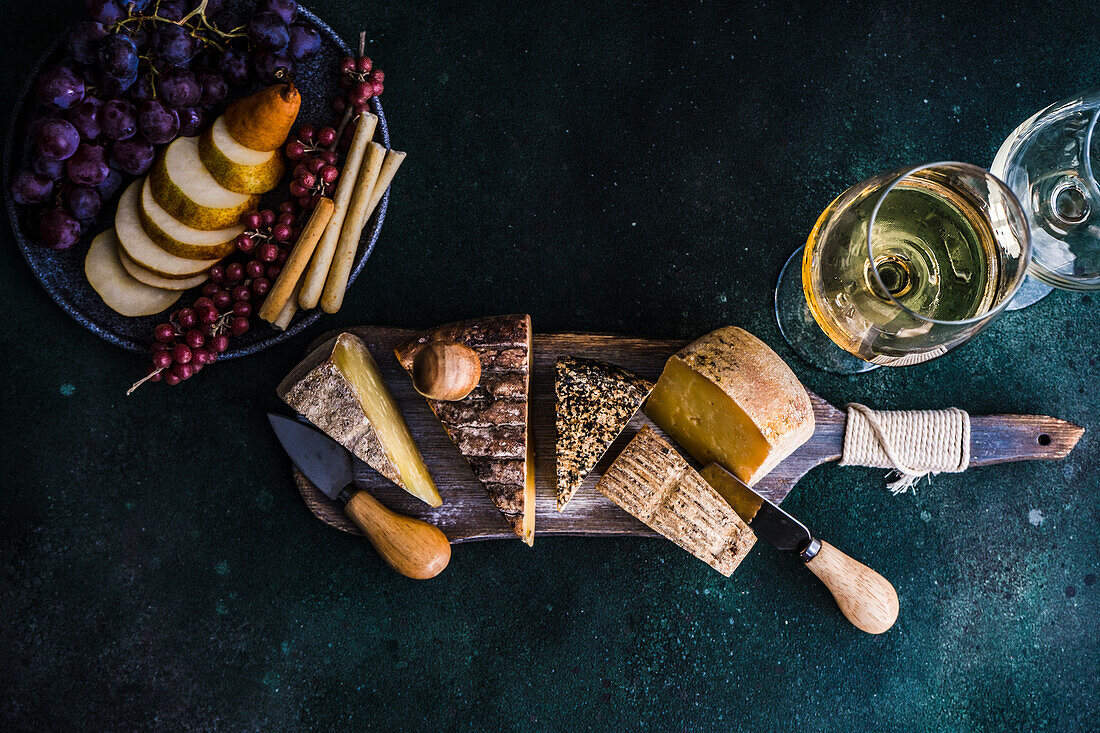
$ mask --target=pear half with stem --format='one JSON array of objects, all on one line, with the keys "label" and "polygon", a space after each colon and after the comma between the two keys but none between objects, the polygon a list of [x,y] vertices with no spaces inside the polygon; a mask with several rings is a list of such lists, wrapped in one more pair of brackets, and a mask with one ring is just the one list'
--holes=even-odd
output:
[{"label": "pear half with stem", "polygon": [[128,273],[120,260],[118,241],[114,229],[108,229],[93,239],[85,259],[85,273],[89,283],[100,296],[106,305],[123,316],[132,317],[151,315],[162,312],[171,306],[179,299],[181,292],[152,287],[137,280]]},{"label": "pear half with stem", "polygon": [[214,179],[226,189],[243,194],[260,194],[268,192],[278,185],[285,169],[281,150],[263,151],[253,150],[236,141],[227,131],[224,115],[199,136],[199,155],[203,163]]},{"label": "pear half with stem", "polygon": [[198,137],[179,137],[157,159],[149,173],[152,194],[156,202],[175,219],[192,228],[206,231],[224,229],[238,224],[242,214],[256,207],[259,197],[228,190],[217,182],[200,158]]},{"label": "pear half with stem", "polygon": [[140,188],[143,183],[139,180],[130,184],[120,198],[115,218],[115,229],[122,251],[135,263],[163,278],[183,280],[191,278],[205,272],[220,260],[216,259],[204,260],[195,260],[178,257],[162,249],[143,229],[138,212],[140,205]]},{"label": "pear half with stem", "polygon": [[173,217],[158,204],[153,196],[150,181],[146,178],[142,184],[138,212],[143,229],[159,246],[169,253],[186,259],[205,260],[227,256],[236,250],[236,238],[246,229],[242,224],[224,229],[204,231],[187,226]]}]

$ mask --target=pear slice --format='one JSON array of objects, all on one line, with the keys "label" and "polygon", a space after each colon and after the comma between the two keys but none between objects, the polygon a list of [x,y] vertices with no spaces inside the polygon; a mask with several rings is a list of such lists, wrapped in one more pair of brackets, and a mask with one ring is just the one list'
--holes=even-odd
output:
[{"label": "pear slice", "polygon": [[135,279],[147,285],[167,290],[179,291],[186,290],[204,283],[208,278],[208,272],[203,272],[187,279],[175,279],[165,278],[139,265],[126,255],[120,246],[118,256],[125,270]]},{"label": "pear slice", "polygon": [[100,296],[106,305],[123,316],[132,317],[151,315],[162,312],[171,306],[179,299],[181,292],[152,287],[136,280],[125,270],[119,258],[117,237],[114,229],[108,229],[93,239],[85,259],[85,273],[89,283]]},{"label": "pear slice", "polygon": [[173,217],[192,228],[208,231],[227,228],[238,224],[242,214],[256,206],[259,197],[230,191],[219,184],[204,165],[199,155],[198,137],[179,137],[157,158],[149,174],[154,199]]},{"label": "pear slice", "polygon": [[232,253],[236,247],[235,239],[246,229],[242,224],[224,229],[205,231],[189,227],[175,219],[158,204],[153,197],[150,183],[147,177],[142,184],[140,204],[138,212],[143,229],[160,247],[169,253],[186,259],[203,260],[224,257]]},{"label": "pear slice", "polygon": [[156,244],[143,229],[138,213],[141,181],[137,180],[130,184],[120,198],[115,218],[115,229],[122,250],[133,262],[162,277],[172,279],[188,279],[205,272],[220,260],[194,260],[181,258],[167,252]]},{"label": "pear slice", "polygon": [[199,155],[204,165],[218,183],[228,190],[245,194],[261,194],[272,190],[279,182],[285,170],[281,151],[255,151],[239,143],[228,134],[224,117],[220,117],[199,136]]}]

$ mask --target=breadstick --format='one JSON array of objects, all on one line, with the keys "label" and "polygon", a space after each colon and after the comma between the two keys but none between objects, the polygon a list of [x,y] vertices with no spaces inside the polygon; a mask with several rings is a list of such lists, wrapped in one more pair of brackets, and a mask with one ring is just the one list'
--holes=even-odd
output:
[{"label": "breadstick", "polygon": [[[387,150],[371,192],[369,202],[361,209],[361,213],[355,229],[347,230],[351,220],[350,212],[341,235],[341,243],[350,248],[346,253],[346,261],[341,264],[339,252],[331,269],[322,300],[322,307],[327,312],[333,313],[339,310],[346,291],[348,279],[363,230],[406,156],[404,152]],[[364,165],[364,175],[368,166]]]},{"label": "breadstick", "polygon": [[303,283],[300,280],[293,292],[292,297],[287,300],[282,310],[277,317],[272,323],[273,327],[281,331],[286,330],[298,309],[298,295]]},{"label": "breadstick", "polygon": [[381,199],[390,185],[398,169],[406,157],[406,152],[388,150],[372,194],[371,201],[360,225],[360,230],[366,225],[367,221],[379,204]]},{"label": "breadstick", "polygon": [[295,291],[325,228],[332,216],[335,206],[331,199],[322,196],[317,202],[314,209],[273,286],[264,301],[259,313],[260,318],[273,324],[282,312],[288,300]]},{"label": "breadstick", "polygon": [[299,296],[299,303],[302,308],[309,309],[316,306],[320,298],[336,248],[339,236],[355,184],[359,174],[367,147],[373,136],[377,120],[375,115],[367,113],[360,117],[354,135],[339,181],[334,199],[334,212],[315,250]]},{"label": "breadstick", "polygon": [[332,261],[321,300],[321,307],[325,312],[334,313],[339,310],[358,247],[362,229],[361,221],[365,220],[364,214],[369,204],[386,152],[386,147],[372,141],[360,172],[341,230],[335,254]]}]

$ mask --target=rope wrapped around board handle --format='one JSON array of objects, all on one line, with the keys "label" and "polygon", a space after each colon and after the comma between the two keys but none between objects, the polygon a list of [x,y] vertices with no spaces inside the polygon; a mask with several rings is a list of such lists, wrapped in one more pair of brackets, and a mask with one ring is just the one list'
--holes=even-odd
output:
[{"label": "rope wrapped around board handle", "polygon": [[956,473],[964,471],[970,463],[970,419],[968,413],[958,408],[939,410],[877,411],[858,403],[849,403],[842,456],[839,466],[859,466],[891,469],[898,476],[886,484],[895,496],[913,490],[921,478],[943,472]]}]

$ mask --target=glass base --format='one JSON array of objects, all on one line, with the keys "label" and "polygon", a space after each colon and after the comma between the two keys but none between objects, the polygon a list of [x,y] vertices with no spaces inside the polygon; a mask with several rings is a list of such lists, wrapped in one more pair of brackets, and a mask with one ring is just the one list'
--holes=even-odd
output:
[{"label": "glass base", "polygon": [[821,370],[837,374],[849,375],[862,373],[878,369],[880,365],[864,361],[839,347],[829,338],[816,322],[807,304],[801,279],[801,264],[804,247],[800,247],[789,258],[781,271],[775,292],[775,314],[781,332],[787,342],[804,361]]},{"label": "glass base", "polygon": [[1052,287],[1043,283],[1032,276],[1028,275],[1025,279],[1020,288],[1006,307],[1006,311],[1013,311],[1022,309],[1032,305],[1044,298],[1053,291]]}]

